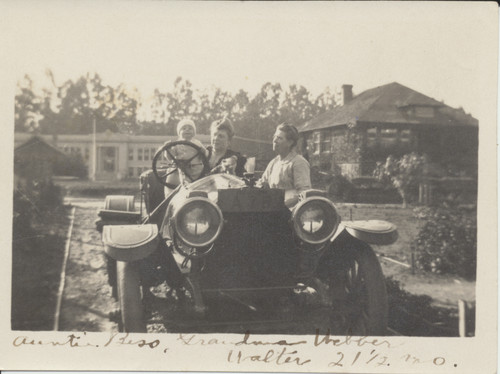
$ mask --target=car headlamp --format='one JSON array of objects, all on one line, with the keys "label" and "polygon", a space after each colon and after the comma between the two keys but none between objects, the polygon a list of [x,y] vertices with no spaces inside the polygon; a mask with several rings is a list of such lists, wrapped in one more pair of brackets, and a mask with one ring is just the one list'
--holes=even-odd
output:
[{"label": "car headlamp", "polygon": [[196,197],[187,200],[178,210],[174,217],[174,227],[176,233],[184,243],[190,246],[198,248],[207,246],[213,243],[216,239],[221,231],[223,222],[222,213],[218,206],[206,198]]},{"label": "car headlamp", "polygon": [[340,219],[332,202],[326,198],[322,197],[310,197],[299,203],[295,208],[292,215],[292,220],[295,232],[301,240],[309,244],[322,244],[332,237],[336,231],[340,222]]}]

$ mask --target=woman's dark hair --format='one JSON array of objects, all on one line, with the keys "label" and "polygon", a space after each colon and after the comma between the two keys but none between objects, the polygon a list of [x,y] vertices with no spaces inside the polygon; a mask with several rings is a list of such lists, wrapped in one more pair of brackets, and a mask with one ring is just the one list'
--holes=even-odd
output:
[{"label": "woman's dark hair", "polygon": [[211,125],[210,127],[210,131],[211,133],[216,131],[225,130],[228,135],[229,140],[233,139],[234,133],[234,128],[231,122],[228,118],[224,117],[223,119],[214,121]]},{"label": "woman's dark hair", "polygon": [[292,147],[296,146],[299,139],[299,134],[297,129],[292,125],[287,124],[283,123],[278,126],[276,130],[284,132],[286,136],[287,140],[293,141],[292,142]]}]

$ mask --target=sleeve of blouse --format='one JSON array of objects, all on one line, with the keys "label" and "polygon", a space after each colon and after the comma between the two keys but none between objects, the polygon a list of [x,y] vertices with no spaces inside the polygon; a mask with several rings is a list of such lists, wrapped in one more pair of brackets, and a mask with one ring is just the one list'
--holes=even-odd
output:
[{"label": "sleeve of blouse", "polygon": [[310,171],[310,167],[308,162],[304,158],[300,157],[295,161],[293,166],[294,184],[295,189],[299,192],[306,190],[311,188]]},{"label": "sleeve of blouse", "polygon": [[269,181],[269,175],[272,168],[273,160],[271,160],[266,167],[266,168],[262,175],[260,179],[260,182],[267,183],[268,185]]}]

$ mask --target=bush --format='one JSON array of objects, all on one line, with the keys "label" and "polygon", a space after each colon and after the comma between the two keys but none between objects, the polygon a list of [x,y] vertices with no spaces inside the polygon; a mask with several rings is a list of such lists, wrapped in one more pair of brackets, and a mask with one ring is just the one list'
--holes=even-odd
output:
[{"label": "bush", "polygon": [[384,163],[378,162],[374,171],[374,176],[383,182],[392,184],[399,192],[403,200],[403,206],[406,206],[408,202],[415,201],[418,191],[418,185],[422,180],[428,164],[427,157],[416,153],[410,153],[399,158],[389,155]]},{"label": "bush", "polygon": [[36,181],[34,182],[28,182],[22,186],[20,186],[14,191],[13,212],[13,225],[14,237],[19,237],[27,236],[30,232],[33,220],[38,219],[43,220],[46,214],[53,212],[63,205],[63,198],[60,186],[54,185],[52,181]]},{"label": "bush", "polygon": [[425,222],[412,246],[416,254],[418,267],[427,271],[461,276],[467,279],[475,279],[476,275],[477,247],[477,224],[475,214],[463,209],[439,207],[434,209],[428,208],[420,208],[415,210],[416,217],[425,220]]},{"label": "bush", "polygon": [[63,203],[63,198],[61,190],[59,186],[54,185],[52,181],[43,181],[37,183],[35,192],[38,194],[36,202],[39,208],[46,211],[51,211],[55,210],[60,207]]},{"label": "bush", "polygon": [[29,238],[33,236],[32,219],[36,208],[35,207],[26,195],[17,190],[14,192],[13,207],[13,239],[14,243],[19,240],[23,240]]},{"label": "bush", "polygon": [[[400,282],[389,276],[386,280],[386,287],[388,296],[389,316],[390,326],[403,335],[408,336],[458,336],[458,317],[456,311],[450,308],[438,307],[432,304],[432,298],[427,295],[413,295],[402,288]],[[471,327],[470,331],[474,331],[475,327]],[[474,321],[467,321],[472,325]]]},{"label": "bush", "polygon": [[329,184],[328,188],[328,192],[334,201],[350,202],[353,199],[355,191],[355,187],[348,179],[341,175],[337,175],[332,177]]},{"label": "bush", "polygon": [[64,160],[59,162],[55,164],[54,169],[54,175],[61,176],[72,176],[82,178],[86,178],[88,174],[87,166],[85,164],[84,160],[80,154],[67,154]]}]

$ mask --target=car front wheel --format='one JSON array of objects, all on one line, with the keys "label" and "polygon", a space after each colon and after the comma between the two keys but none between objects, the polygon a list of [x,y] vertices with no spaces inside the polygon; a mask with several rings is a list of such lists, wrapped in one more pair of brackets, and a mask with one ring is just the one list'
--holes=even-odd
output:
[{"label": "car front wheel", "polygon": [[142,301],[142,296],[140,280],[140,271],[139,262],[136,261],[132,262],[117,261],[117,273],[118,295],[121,312],[121,319],[124,332],[147,332],[144,316],[144,309]]},{"label": "car front wheel", "polygon": [[385,280],[380,264],[373,249],[367,244],[346,234],[341,240],[341,245],[334,250],[336,261],[330,282],[334,296],[330,318],[330,325],[332,334],[356,336],[367,336],[371,335],[382,336],[387,334],[388,304]]}]

